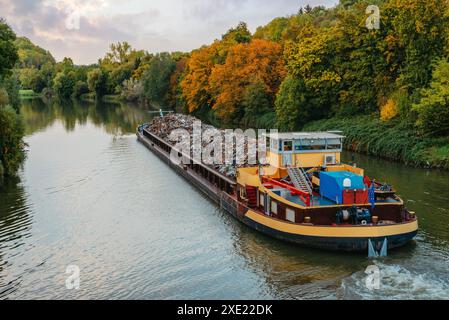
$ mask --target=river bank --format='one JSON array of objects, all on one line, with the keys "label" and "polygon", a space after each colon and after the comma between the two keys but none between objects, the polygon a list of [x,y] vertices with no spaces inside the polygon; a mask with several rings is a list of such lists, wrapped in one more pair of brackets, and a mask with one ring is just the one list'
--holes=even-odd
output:
[{"label": "river bank", "polygon": [[[98,101],[108,103],[132,103],[127,101],[119,95],[113,94],[103,95],[101,98],[97,99],[94,93],[87,93],[72,99],[81,102],[94,102]],[[20,99],[41,99],[45,98],[45,93],[37,93],[32,90],[20,90],[19,95]],[[50,93],[48,98],[58,99],[57,95]]]},{"label": "river bank", "polygon": [[398,121],[383,122],[377,118],[370,116],[361,116],[350,118],[335,118],[316,121],[304,126],[305,131],[340,130],[346,135],[345,146],[347,150],[391,160],[398,161],[413,166],[428,168],[438,168],[449,170],[449,137],[434,138],[421,136],[413,129]]}]

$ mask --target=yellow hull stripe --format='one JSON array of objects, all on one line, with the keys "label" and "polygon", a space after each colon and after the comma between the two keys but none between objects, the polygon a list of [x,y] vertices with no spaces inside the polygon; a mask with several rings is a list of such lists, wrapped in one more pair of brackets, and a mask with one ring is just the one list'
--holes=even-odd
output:
[{"label": "yellow hull stripe", "polygon": [[405,234],[416,231],[418,228],[418,223],[416,220],[407,223],[391,225],[377,226],[352,226],[344,227],[322,226],[310,226],[291,223],[279,220],[248,210],[245,216],[250,219],[260,224],[278,231],[297,235],[323,237],[343,237],[347,238],[352,237],[370,237],[368,238],[391,236]]}]

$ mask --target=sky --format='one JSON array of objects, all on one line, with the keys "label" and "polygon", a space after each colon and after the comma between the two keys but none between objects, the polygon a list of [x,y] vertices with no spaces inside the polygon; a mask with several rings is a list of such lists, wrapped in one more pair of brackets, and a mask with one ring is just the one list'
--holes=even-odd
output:
[{"label": "sky", "polygon": [[110,44],[114,42],[128,41],[133,47],[151,52],[174,51],[190,51],[221,37],[227,30],[242,21],[246,22],[253,33],[258,26],[266,24],[274,18],[296,13],[300,7],[309,4],[313,6],[321,5],[330,6],[336,4],[339,0],[0,0],[0,14],[19,36],[27,37],[36,44],[50,51],[59,62],[64,57],[71,57],[76,64],[87,64],[94,63],[107,52]]}]

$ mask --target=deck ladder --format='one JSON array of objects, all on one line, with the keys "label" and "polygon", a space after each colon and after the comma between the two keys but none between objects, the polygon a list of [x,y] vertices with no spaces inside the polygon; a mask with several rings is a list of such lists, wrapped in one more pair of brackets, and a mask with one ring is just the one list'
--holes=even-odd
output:
[{"label": "deck ladder", "polygon": [[310,180],[305,172],[302,168],[298,168],[288,167],[287,171],[294,186],[298,189],[310,195],[312,195],[312,184]]}]

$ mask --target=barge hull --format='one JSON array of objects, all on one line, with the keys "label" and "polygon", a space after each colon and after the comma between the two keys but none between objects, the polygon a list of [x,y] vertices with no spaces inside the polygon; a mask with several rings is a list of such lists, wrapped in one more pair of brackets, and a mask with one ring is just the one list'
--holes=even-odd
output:
[{"label": "barge hull", "polygon": [[368,249],[368,240],[371,240],[376,250],[380,250],[384,240],[386,238],[388,242],[388,249],[392,249],[403,246],[415,237],[418,231],[412,231],[407,233],[395,235],[376,237],[328,237],[310,236],[283,232],[266,226],[246,217],[244,223],[254,229],[265,234],[277,239],[293,243],[302,246],[333,251],[360,252],[366,252]]}]

